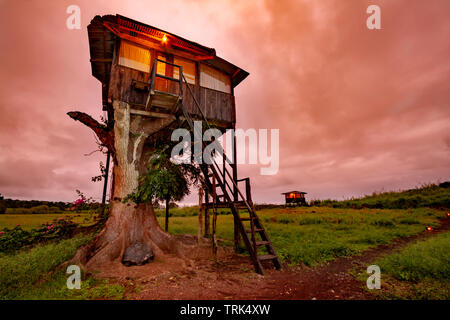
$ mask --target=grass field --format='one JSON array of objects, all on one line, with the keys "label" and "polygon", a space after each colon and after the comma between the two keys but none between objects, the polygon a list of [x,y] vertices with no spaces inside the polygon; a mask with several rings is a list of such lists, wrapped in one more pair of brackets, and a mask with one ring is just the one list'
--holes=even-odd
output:
[{"label": "grass field", "polygon": [[338,208],[354,208],[358,209],[365,208],[403,209],[424,207],[443,208],[450,208],[450,182],[446,182],[439,185],[437,184],[425,184],[409,190],[401,191],[377,192],[358,198],[354,198],[342,201],[332,200],[322,200],[312,201],[312,204],[316,205],[333,207]]},{"label": "grass field", "polygon": [[[375,291],[380,299],[412,299],[416,300],[433,299],[447,300],[450,299],[450,230],[431,238],[415,242],[396,252],[381,258],[372,263],[380,267],[382,284],[380,291]],[[358,277],[362,281],[366,281],[367,275],[365,272],[361,272]]]},{"label": "grass field", "polygon": [[77,248],[91,240],[92,236],[77,236],[71,239],[68,239],[43,245],[38,245],[30,250],[23,250],[13,255],[0,255],[0,299],[72,299],[95,299],[100,298],[119,299],[123,298],[124,288],[115,284],[111,284],[106,280],[98,280],[91,278],[83,279],[82,284],[83,290],[68,290],[66,286],[67,275],[64,268],[55,271],[55,268],[72,257],[75,253]]},{"label": "grass field", "polygon": [[[300,207],[298,208],[268,209],[259,211],[258,214],[282,260],[294,264],[303,263],[307,265],[312,265],[339,257],[356,254],[368,248],[379,244],[386,243],[393,239],[410,235],[423,231],[426,225],[438,226],[438,218],[443,216],[442,211],[425,208],[402,210],[360,209],[339,209],[323,207]],[[169,221],[169,232],[175,234],[197,234],[198,217],[171,217]],[[233,219],[231,215],[219,215],[217,222],[217,237],[225,240],[225,244],[232,244],[233,234]],[[159,222],[162,226],[164,219],[160,217]]]},{"label": "grass field", "polygon": [[[304,264],[310,266],[339,257],[356,254],[370,247],[383,243],[387,243],[393,239],[419,233],[428,225],[437,226],[439,218],[445,215],[443,211],[425,208],[401,210],[363,209],[343,209],[323,207],[301,207],[299,208],[287,208],[265,209],[258,212],[281,259],[291,264]],[[107,280],[95,280],[89,277],[82,282],[86,290],[77,291],[65,289],[67,276],[63,269],[52,273],[56,266],[70,258],[79,246],[89,241],[89,236],[78,236],[74,238],[52,242],[45,245],[38,245],[31,249],[24,249],[9,255],[0,255],[0,299],[92,299],[99,298],[122,299],[126,289],[116,284],[109,284]],[[24,214],[10,215],[0,215],[0,229],[20,224],[24,229],[29,229],[62,216],[49,214]],[[183,214],[183,209],[176,209],[177,216],[170,217],[169,232],[173,234],[197,234],[198,217],[193,216],[196,209],[191,208]],[[233,237],[233,217],[224,213],[218,216],[217,236],[225,241],[220,245],[231,245]],[[88,223],[89,214],[69,214],[75,221],[81,223]],[[160,215],[158,219],[162,226],[164,218]],[[394,266],[392,262],[383,262],[386,266],[390,263]],[[415,257],[411,259],[423,259],[423,257]],[[441,240],[448,243],[448,238]]]},{"label": "grass field", "polygon": [[74,222],[85,226],[93,223],[94,215],[87,213],[69,213],[64,212],[64,213],[35,214],[4,214],[0,215],[0,230],[7,228],[13,228],[17,225],[20,225],[23,229],[28,230],[38,227],[42,224],[47,222],[51,222],[55,219],[63,217],[70,217]]}]

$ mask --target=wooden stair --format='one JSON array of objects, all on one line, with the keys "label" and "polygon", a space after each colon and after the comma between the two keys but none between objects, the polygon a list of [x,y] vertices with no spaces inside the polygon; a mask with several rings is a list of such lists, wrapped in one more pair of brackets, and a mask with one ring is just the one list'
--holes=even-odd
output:
[{"label": "wooden stair", "polygon": [[[205,179],[208,193],[213,196],[213,201],[205,204],[205,209],[212,208],[214,213],[213,224],[213,230],[215,227],[217,208],[230,208],[234,218],[234,222],[237,227],[253,263],[257,273],[264,275],[263,261],[268,261],[272,262],[276,269],[281,269],[282,265],[270,240],[266,231],[257,215],[251,200],[250,182],[249,178],[241,179],[235,179],[226,167],[226,165],[231,163],[229,159],[222,150],[224,162],[220,167],[213,158],[211,164],[201,164],[200,168]],[[198,103],[195,96],[187,82],[180,67],[172,64],[175,67],[179,67],[180,80],[179,96],[176,98],[170,95],[155,93],[154,88],[154,82],[156,76],[162,77],[154,72],[156,68],[156,58],[150,84],[151,91],[147,100],[147,106],[152,105],[166,106],[173,110],[176,117],[182,126],[186,123],[192,134],[195,130],[193,120],[183,104],[182,95],[182,81],[184,81],[195,104],[201,115],[201,119],[209,129],[209,124]],[[238,183],[243,181],[247,184],[244,194],[239,188]],[[248,217],[241,217],[239,210],[244,210],[248,212]],[[267,254],[259,254],[258,250],[263,247],[266,248]],[[217,240],[213,237],[213,247]],[[206,145],[202,142],[202,151]],[[217,194],[217,190],[221,191],[220,195]],[[165,77],[164,78],[171,80],[176,80]]]},{"label": "wooden stair", "polygon": [[[211,185],[208,189],[213,198],[213,202],[204,203],[205,208],[230,208],[240,231],[240,234],[253,262],[256,272],[263,275],[264,274],[263,261],[271,261],[277,270],[281,269],[282,265],[271,242],[267,233],[254,209],[253,204],[245,199],[241,201],[232,201],[231,197],[226,186],[221,178],[222,174],[213,169],[212,165],[207,167],[203,166],[203,172],[208,186]],[[223,202],[214,201],[215,193],[215,188],[216,184],[222,190],[225,201]],[[239,209],[246,209],[248,217],[241,217]],[[267,254],[259,254],[260,248],[266,248]],[[208,169],[215,173],[212,180],[208,174]]]}]

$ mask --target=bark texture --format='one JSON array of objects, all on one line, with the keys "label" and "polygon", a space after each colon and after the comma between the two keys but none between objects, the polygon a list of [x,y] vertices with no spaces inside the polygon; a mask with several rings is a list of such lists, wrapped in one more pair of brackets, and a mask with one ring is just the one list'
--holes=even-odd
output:
[{"label": "bark texture", "polygon": [[73,260],[83,264],[89,269],[98,268],[103,264],[115,261],[121,261],[124,251],[131,245],[138,243],[146,243],[151,247],[156,259],[166,254],[174,254],[179,257],[187,259],[185,252],[193,249],[180,242],[174,237],[162,230],[157,221],[154,210],[151,204],[136,204],[130,201],[124,203],[123,200],[138,187],[138,176],[145,171],[148,159],[157,143],[153,138],[156,133],[161,134],[161,129],[170,125],[171,121],[166,119],[160,119],[154,120],[130,113],[130,107],[127,103],[115,101],[113,105],[114,111],[114,125],[111,129],[100,124],[89,116],[80,112],[68,112],[70,117],[83,123],[94,131],[103,145],[111,151],[114,159],[113,176],[113,182],[110,213],[103,229],[91,243],[78,251]]}]

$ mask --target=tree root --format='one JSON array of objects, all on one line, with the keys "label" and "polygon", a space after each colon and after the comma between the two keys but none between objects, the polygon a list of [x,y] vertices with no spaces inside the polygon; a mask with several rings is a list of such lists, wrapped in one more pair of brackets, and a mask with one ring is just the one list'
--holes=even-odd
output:
[{"label": "tree root", "polygon": [[80,265],[86,270],[101,269],[104,264],[121,262],[123,256],[126,249],[134,243],[141,242],[149,245],[153,252],[155,257],[155,261],[162,261],[168,258],[178,258],[184,267],[192,267],[194,264],[193,260],[198,254],[197,249],[197,245],[190,245],[184,243],[175,237],[163,231],[159,225],[156,219],[153,208],[149,205],[144,205],[131,206],[121,203],[115,203],[112,210],[113,211],[104,228],[90,243],[78,249],[75,255],[71,260],[71,263]]}]

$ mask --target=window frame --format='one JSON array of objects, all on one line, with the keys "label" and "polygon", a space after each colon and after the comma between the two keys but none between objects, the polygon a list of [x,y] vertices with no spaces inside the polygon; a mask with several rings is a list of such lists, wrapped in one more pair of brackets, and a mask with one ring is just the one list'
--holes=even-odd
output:
[{"label": "window frame", "polygon": [[[121,67],[130,69],[135,71],[142,72],[148,74],[152,73],[151,72],[152,67],[154,59],[155,53],[152,49],[131,41],[124,39],[120,39],[117,51],[116,61],[116,65]],[[126,43],[129,45],[145,50],[149,52],[149,58],[148,72],[125,65],[122,65],[120,62],[121,55],[120,55],[122,43]]]},{"label": "window frame", "polygon": [[[232,95],[233,94],[233,90],[232,85],[231,76],[225,72],[219,69],[204,63],[199,63],[198,65],[199,85],[200,87],[215,91]],[[201,85],[202,81],[202,66],[208,68],[209,68],[221,73],[227,77],[229,81],[229,91],[224,91],[213,88],[208,87],[204,86]]]}]

